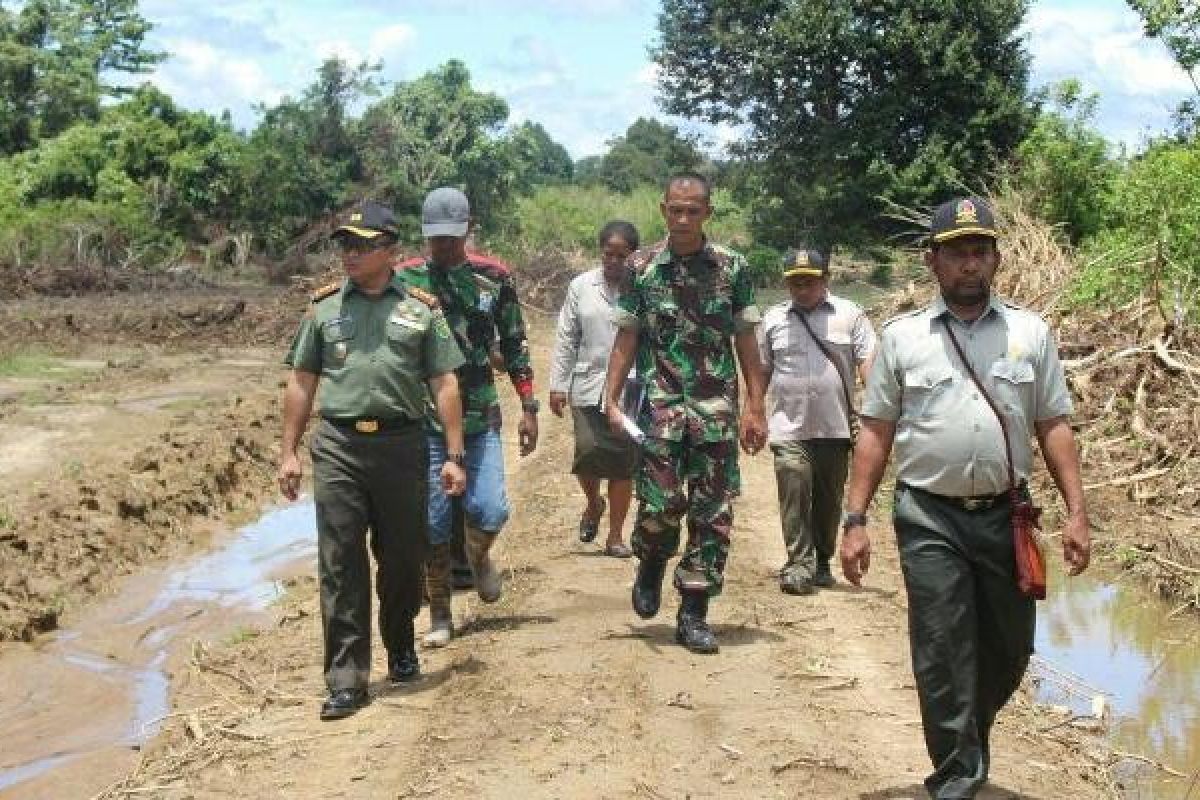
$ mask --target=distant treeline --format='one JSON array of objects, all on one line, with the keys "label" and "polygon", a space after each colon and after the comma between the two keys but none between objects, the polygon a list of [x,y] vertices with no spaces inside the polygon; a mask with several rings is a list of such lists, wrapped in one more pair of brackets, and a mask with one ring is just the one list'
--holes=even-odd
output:
[{"label": "distant treeline", "polygon": [[[747,251],[765,281],[781,248],[801,244],[885,262],[917,232],[887,209],[927,207],[956,192],[1004,184],[1020,193],[1079,250],[1088,266],[1075,294],[1082,298],[1124,297],[1154,280],[1192,307],[1200,280],[1200,153],[1192,102],[1179,109],[1179,125],[1130,155],[1094,130],[1095,100],[1072,81],[1034,91],[1028,86],[1029,56],[1019,30],[1028,7],[1023,0],[966,5],[942,0],[801,0],[763,5],[726,0],[663,0],[654,54],[665,112],[735,128],[739,140],[717,159],[702,142],[657,119],[638,119],[600,155],[577,161],[535,121],[510,126],[505,99],[473,88],[466,66],[453,60],[413,80],[385,84],[378,65],[325,61],[303,93],[262,108],[253,130],[237,130],[229,118],[181,108],[165,93],[136,79],[167,56],[144,46],[149,26],[133,0],[0,0],[0,268],[78,265],[137,269],[203,262],[211,269],[233,269],[261,260],[281,273],[301,268],[335,212],[366,196],[393,204],[414,239],[420,198],[433,185],[460,185],[470,196],[486,246],[515,257],[546,248],[589,251],[596,228],[612,215],[631,218],[649,238],[662,233],[655,206],[663,177],[692,168],[713,176],[718,187],[713,231]],[[1200,13],[1176,4],[1129,0],[1185,70],[1192,74],[1200,57]]]}]

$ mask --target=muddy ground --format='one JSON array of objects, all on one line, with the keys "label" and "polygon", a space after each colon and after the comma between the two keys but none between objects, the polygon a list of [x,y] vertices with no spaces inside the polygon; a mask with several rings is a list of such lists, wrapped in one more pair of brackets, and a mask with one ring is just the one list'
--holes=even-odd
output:
[{"label": "muddy ground", "polygon": [[[905,639],[905,602],[891,539],[878,517],[873,525],[878,552],[866,591],[837,588],[806,599],[781,595],[774,579],[782,551],[769,455],[747,459],[726,592],[712,607],[722,653],[695,657],[673,643],[673,605],[650,623],[634,617],[627,600],[634,567],[572,541],[580,504],[568,469],[570,425],[545,414],[540,448],[523,461],[516,454],[515,431],[505,430],[514,515],[499,555],[512,575],[503,602],[485,607],[465,592],[454,601],[461,634],[448,649],[423,654],[423,681],[403,690],[387,689],[379,651],[370,707],[337,725],[316,721],[322,689],[315,583],[305,569],[271,621],[253,635],[196,644],[173,672],[175,714],[129,776],[88,790],[109,797],[608,797],[617,798],[746,797],[917,798],[927,769]],[[280,352],[303,299],[285,292],[206,290],[174,296],[25,302],[4,307],[0,321],[44,356],[0,380],[0,637],[25,640],[81,617],[90,599],[113,592],[131,572],[202,547],[214,530],[247,519],[272,495],[279,423]],[[1106,754],[1022,699],[1000,720],[992,787],[982,797],[1110,797],[1101,767]],[[11,796],[71,797],[51,774],[11,789]],[[543,377],[550,327],[539,317],[533,338]]]}]

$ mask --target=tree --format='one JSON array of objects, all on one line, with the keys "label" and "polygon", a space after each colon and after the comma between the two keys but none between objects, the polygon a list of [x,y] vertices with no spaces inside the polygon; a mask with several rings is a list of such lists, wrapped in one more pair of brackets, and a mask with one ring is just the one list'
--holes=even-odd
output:
[{"label": "tree", "polygon": [[510,152],[494,137],[508,116],[508,105],[496,94],[478,92],[470,86],[470,73],[462,62],[453,60],[411,82],[398,83],[390,94],[366,110],[357,127],[358,145],[364,160],[364,175],[368,191],[391,203],[398,213],[416,218],[425,192],[440,185],[460,185],[471,200],[473,215],[486,226],[494,224],[497,209],[511,194],[516,172]]},{"label": "tree", "polygon": [[97,118],[103,97],[122,97],[132,92],[132,88],[110,81],[119,74],[144,74],[164,56],[144,49],[144,39],[151,26],[137,11],[137,0],[28,0],[15,12],[7,10],[0,1],[0,154],[11,154],[31,147],[40,139],[54,136],[81,120]]},{"label": "tree", "polygon": [[638,186],[648,184],[659,186],[670,174],[697,169],[705,160],[697,148],[695,139],[682,135],[676,127],[653,119],[639,118],[630,125],[625,134],[610,141],[608,150],[599,163],[597,177],[601,182],[614,190],[627,193]]},{"label": "tree", "polygon": [[1025,101],[1029,59],[1018,31],[1027,6],[1026,0],[1000,0],[990,3],[960,3],[953,0],[665,0],[658,22],[661,39],[653,54],[660,68],[660,91],[666,112],[745,128],[747,136],[732,151],[756,167],[748,188],[759,197],[755,209],[757,232],[770,244],[783,245],[801,241],[823,248],[881,230],[879,195],[908,204],[937,201],[960,181],[974,182],[1014,149],[1029,128],[1032,113]]},{"label": "tree", "polygon": [[1189,77],[1196,95],[1181,102],[1175,113],[1179,136],[1185,140],[1192,139],[1200,126],[1200,108],[1196,105],[1200,96],[1200,80],[1196,74],[1200,64],[1200,7],[1193,0],[1127,0],[1127,4],[1142,17],[1146,35],[1160,40]]},{"label": "tree", "polygon": [[1039,100],[1051,102],[1052,110],[1041,112],[1030,134],[1019,146],[1016,153],[1016,177],[1022,189],[1033,198],[1035,209],[1044,219],[1064,226],[1072,242],[1076,244],[1100,230],[1110,207],[1113,184],[1119,171],[1117,163],[1109,157],[1109,143],[1092,127],[1098,98],[1096,94],[1085,95],[1078,80],[1066,80],[1039,93]]},{"label": "tree", "polygon": [[540,123],[526,121],[508,133],[503,142],[516,170],[514,181],[517,190],[526,193],[539,186],[564,184],[572,181],[574,165],[566,148],[554,140]]}]

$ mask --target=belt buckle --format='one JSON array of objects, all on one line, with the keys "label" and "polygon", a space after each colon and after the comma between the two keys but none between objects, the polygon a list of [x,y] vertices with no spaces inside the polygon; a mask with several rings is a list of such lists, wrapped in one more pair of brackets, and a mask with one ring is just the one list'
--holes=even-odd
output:
[{"label": "belt buckle", "polygon": [[379,421],[374,419],[362,419],[360,420],[356,420],[354,426],[356,431],[360,433],[371,434],[378,432],[380,425]]},{"label": "belt buckle", "polygon": [[991,503],[991,498],[983,497],[966,497],[961,499],[961,503],[963,508],[968,511],[975,511],[984,509],[990,507]]}]

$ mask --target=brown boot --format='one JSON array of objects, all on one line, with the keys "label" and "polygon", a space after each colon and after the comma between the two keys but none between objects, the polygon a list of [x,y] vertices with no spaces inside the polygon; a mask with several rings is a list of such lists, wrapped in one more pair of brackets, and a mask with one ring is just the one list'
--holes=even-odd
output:
[{"label": "brown boot", "polygon": [[430,612],[430,628],[423,638],[423,644],[427,647],[442,647],[449,643],[453,634],[451,604],[450,565],[450,543],[433,545],[426,565],[425,580]]},{"label": "brown boot", "polygon": [[465,530],[465,546],[467,558],[474,576],[476,589],[481,600],[486,603],[496,602],[502,594],[502,577],[489,555],[489,551],[495,539],[495,534],[490,534],[468,524]]}]

